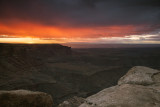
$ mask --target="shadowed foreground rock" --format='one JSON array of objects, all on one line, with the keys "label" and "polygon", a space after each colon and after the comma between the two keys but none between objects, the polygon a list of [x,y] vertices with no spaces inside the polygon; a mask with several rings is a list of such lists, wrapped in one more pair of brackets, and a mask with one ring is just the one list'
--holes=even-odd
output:
[{"label": "shadowed foreground rock", "polygon": [[160,107],[160,71],[145,67],[139,66],[135,66],[137,67],[134,67],[124,76],[118,81],[118,85],[108,88],[105,89],[96,94],[89,97],[85,99],[85,103],[79,106],[82,107]]},{"label": "shadowed foreground rock", "polygon": [[53,103],[52,97],[49,95],[45,93],[41,92],[35,92],[24,90],[16,90],[14,91],[0,91],[0,107],[52,107]]},{"label": "shadowed foreground rock", "polygon": [[84,103],[85,99],[84,101],[84,98],[74,96],[74,97],[69,99],[58,105],[58,107],[77,107],[83,103]]}]

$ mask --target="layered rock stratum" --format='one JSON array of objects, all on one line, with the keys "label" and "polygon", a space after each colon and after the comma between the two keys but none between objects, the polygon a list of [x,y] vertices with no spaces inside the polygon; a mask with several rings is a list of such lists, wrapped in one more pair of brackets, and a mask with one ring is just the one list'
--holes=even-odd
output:
[{"label": "layered rock stratum", "polygon": [[53,102],[52,97],[48,94],[41,92],[36,92],[25,90],[15,90],[13,91],[0,91],[0,107],[51,107],[53,106]]},{"label": "layered rock stratum", "polygon": [[105,89],[85,99],[85,102],[78,107],[160,107],[160,71],[146,67],[140,66],[136,66],[129,70],[127,74],[120,78],[119,82],[118,80],[118,85],[108,88]]}]

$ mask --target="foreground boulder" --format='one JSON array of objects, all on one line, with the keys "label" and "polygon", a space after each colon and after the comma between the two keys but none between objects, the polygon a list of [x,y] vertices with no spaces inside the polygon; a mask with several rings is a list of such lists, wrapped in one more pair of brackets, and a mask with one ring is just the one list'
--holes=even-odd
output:
[{"label": "foreground boulder", "polygon": [[122,77],[120,79],[118,82],[119,85],[128,83],[129,84],[134,84],[145,85],[149,85],[154,84],[160,82],[160,78],[158,78],[156,77],[158,76],[160,77],[160,71],[146,67],[141,66],[137,66],[135,67],[134,67],[128,71],[128,73]]},{"label": "foreground boulder", "polygon": [[53,103],[52,97],[49,95],[45,93],[41,92],[35,92],[24,90],[16,90],[14,91],[0,91],[0,107],[52,107]]},{"label": "foreground boulder", "polygon": [[118,85],[108,88],[105,89],[96,94],[89,97],[85,99],[85,103],[79,106],[82,107],[160,107],[160,75],[160,71],[145,67],[137,66],[138,67],[133,67],[129,72],[118,81]]}]

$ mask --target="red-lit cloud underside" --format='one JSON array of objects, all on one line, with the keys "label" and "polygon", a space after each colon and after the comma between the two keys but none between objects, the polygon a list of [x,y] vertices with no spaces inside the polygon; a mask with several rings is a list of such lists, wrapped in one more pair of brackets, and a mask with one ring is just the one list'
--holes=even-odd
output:
[{"label": "red-lit cloud underside", "polygon": [[104,26],[100,26],[82,27],[73,27],[67,26],[63,27],[57,26],[49,26],[36,23],[26,22],[22,22],[14,21],[16,22],[7,23],[7,24],[0,22],[0,35],[5,35],[19,37],[26,37],[45,38],[91,38],[110,37],[122,37],[130,35],[135,35],[144,34],[150,32],[152,29],[148,27],[148,29],[146,25],[120,25]]}]

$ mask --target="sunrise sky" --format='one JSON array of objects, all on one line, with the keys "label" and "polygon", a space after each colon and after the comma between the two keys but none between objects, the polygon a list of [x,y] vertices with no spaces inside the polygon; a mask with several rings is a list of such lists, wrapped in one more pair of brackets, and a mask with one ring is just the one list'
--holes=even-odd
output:
[{"label": "sunrise sky", "polygon": [[118,43],[149,44],[147,43],[156,44],[160,44],[160,7],[159,0],[0,0],[0,43]]}]

